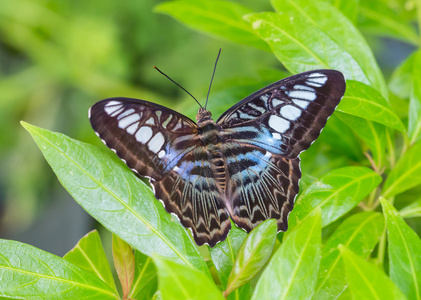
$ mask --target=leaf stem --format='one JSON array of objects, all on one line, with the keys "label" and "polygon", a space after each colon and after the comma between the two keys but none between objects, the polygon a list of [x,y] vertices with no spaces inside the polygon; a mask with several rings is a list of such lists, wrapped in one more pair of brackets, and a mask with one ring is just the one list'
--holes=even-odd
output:
[{"label": "leaf stem", "polygon": [[380,238],[379,245],[378,249],[377,258],[374,262],[378,265],[383,265],[385,255],[386,247],[386,227],[385,227],[382,234]]},{"label": "leaf stem", "polygon": [[379,189],[374,189],[369,195],[366,207],[367,207],[367,210],[374,210],[377,205],[375,207],[373,204],[375,201],[375,197],[377,193],[377,190]]},{"label": "leaf stem", "polygon": [[386,141],[388,150],[389,158],[389,165],[392,170],[396,162],[396,155],[395,148],[393,144],[393,142],[391,138],[391,130],[387,129],[389,130],[386,130]]},{"label": "leaf stem", "polygon": [[[382,235],[380,239],[379,244],[377,256],[377,258],[374,262],[378,265],[383,265],[384,259],[385,257],[386,247],[387,227],[385,227],[383,231]],[[394,200],[394,196],[387,200],[392,204],[393,204]],[[379,198],[380,200],[380,197]]]}]

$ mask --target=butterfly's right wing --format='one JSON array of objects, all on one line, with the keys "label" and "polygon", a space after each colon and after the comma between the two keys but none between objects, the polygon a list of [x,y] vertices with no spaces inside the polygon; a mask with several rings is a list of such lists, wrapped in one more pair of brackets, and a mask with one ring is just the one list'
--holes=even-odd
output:
[{"label": "butterfly's right wing", "polygon": [[179,113],[162,106],[142,100],[123,98],[110,98],[97,103],[90,109],[90,119],[92,127],[105,144],[109,147],[134,171],[142,176],[150,178],[156,198],[163,202],[167,211],[176,215],[184,226],[190,228],[196,241],[199,245],[207,243],[213,246],[217,242],[225,238],[230,228],[230,221],[220,194],[213,181],[213,175],[210,170],[203,167],[207,162],[206,149],[200,146],[196,123]]}]

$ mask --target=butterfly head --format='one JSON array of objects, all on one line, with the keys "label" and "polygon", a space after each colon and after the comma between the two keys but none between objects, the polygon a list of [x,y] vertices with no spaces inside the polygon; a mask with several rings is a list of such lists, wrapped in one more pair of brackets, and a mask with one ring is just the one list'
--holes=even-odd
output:
[{"label": "butterfly head", "polygon": [[211,116],[212,116],[211,112],[206,110],[205,108],[201,107],[198,112],[196,116],[196,120],[199,127],[206,124],[207,123],[211,120],[213,121]]}]

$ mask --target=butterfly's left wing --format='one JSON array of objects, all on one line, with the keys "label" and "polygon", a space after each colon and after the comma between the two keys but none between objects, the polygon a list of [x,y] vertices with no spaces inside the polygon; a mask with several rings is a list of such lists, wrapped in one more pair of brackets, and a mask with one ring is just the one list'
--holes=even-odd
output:
[{"label": "butterfly's left wing", "polygon": [[224,141],[223,151],[226,158],[229,178],[226,195],[230,208],[231,216],[237,225],[249,231],[265,219],[274,218],[278,220],[278,230],[286,230],[288,214],[292,210],[295,197],[298,192],[298,182],[301,175],[299,168],[299,153],[307,149],[319,135],[327,120],[339,103],[345,91],[345,81],[343,76],[340,72],[332,70],[315,70],[295,75],[274,83],[258,91],[244,99],[224,113],[216,122],[223,128],[221,135]]},{"label": "butterfly's left wing", "polygon": [[90,110],[90,119],[92,127],[100,138],[134,171],[140,175],[150,178],[156,198],[163,202],[167,211],[176,215],[184,226],[190,228],[198,245],[206,243],[213,246],[219,241],[225,239],[230,229],[231,225],[222,197],[214,180],[213,172],[209,166],[207,152],[205,148],[200,142],[197,125],[190,119],[177,112],[156,104],[141,100],[125,98],[111,98],[96,103]]}]

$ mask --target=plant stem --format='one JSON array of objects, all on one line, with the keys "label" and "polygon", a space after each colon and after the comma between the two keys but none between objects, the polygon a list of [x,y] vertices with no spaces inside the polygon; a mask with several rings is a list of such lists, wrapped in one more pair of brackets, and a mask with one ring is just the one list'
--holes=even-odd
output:
[{"label": "plant stem", "polygon": [[396,155],[394,146],[390,134],[391,136],[391,130],[386,130],[386,139],[388,150],[390,167],[392,170],[396,162],[396,158],[395,155]]}]

